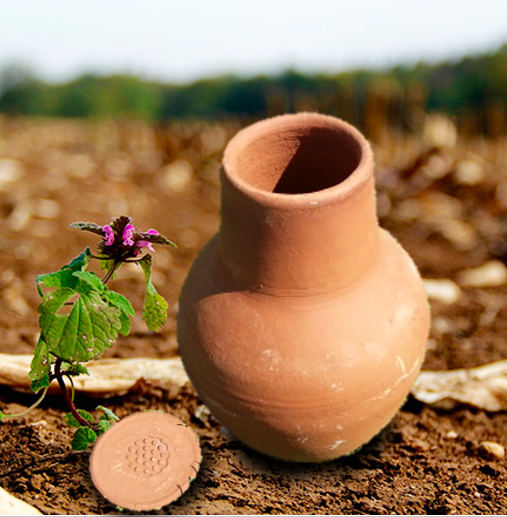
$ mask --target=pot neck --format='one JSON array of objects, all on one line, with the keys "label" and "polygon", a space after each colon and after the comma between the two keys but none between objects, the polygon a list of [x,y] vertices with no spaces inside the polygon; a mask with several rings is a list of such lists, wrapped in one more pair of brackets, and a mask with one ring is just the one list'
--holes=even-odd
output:
[{"label": "pot neck", "polygon": [[246,198],[224,181],[222,189],[222,222],[219,238],[219,248],[222,259],[237,285],[242,289],[276,295],[305,295],[312,292],[319,293],[340,289],[356,282],[373,264],[377,253],[379,232],[376,214],[373,181],[369,182],[346,198],[337,203],[320,206],[301,200],[300,207],[284,208],[266,207]]},{"label": "pot neck", "polygon": [[[240,289],[275,295],[305,295],[341,289],[357,281],[374,263],[378,247],[379,231],[376,210],[372,156],[368,143],[357,130],[337,119],[320,115],[286,115],[258,123],[240,132],[228,145],[221,174],[222,194],[222,220],[218,243],[222,260]],[[324,188],[312,190],[313,183]]]}]

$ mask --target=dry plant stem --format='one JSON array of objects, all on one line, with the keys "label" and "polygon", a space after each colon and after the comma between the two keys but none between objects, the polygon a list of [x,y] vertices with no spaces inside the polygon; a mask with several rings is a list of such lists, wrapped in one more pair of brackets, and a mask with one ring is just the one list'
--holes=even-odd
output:
[{"label": "dry plant stem", "polygon": [[89,428],[93,429],[93,424],[82,417],[77,410],[69,393],[66,385],[63,378],[64,374],[62,374],[61,369],[62,360],[58,358],[55,364],[55,371],[54,375],[58,383],[64,399],[68,408],[71,412],[74,417],[80,425],[89,427]]}]

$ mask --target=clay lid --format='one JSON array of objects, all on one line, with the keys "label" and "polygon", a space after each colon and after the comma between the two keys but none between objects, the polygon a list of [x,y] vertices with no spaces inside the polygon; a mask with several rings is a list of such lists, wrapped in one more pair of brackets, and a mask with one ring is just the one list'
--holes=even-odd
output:
[{"label": "clay lid", "polygon": [[197,437],[194,432],[178,419],[168,414],[159,412],[143,412],[126,417],[112,427],[96,441],[90,459],[90,470],[93,483],[105,498],[115,505],[137,511],[157,509],[174,501],[184,493],[197,474],[201,459],[201,452]]}]

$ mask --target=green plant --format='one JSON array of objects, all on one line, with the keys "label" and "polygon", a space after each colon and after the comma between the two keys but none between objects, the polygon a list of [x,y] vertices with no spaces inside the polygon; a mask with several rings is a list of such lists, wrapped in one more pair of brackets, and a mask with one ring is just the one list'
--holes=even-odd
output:
[{"label": "green plant", "polygon": [[[56,381],[70,411],[65,418],[67,423],[76,428],[72,442],[74,450],[84,450],[112,425],[118,418],[113,412],[102,406],[97,407],[103,413],[97,422],[89,412],[75,408],[73,376],[89,374],[84,363],[102,356],[114,343],[119,334],[126,336],[130,333],[130,318],[134,316],[134,309],[126,297],[108,288],[107,284],[124,263],[134,263],[140,266],[144,273],[146,288],[143,317],[149,330],[158,332],[167,320],[167,302],[156,290],[152,283],[152,256],[146,250],[154,251],[153,244],[176,246],[173,242],[152,229],[142,233],[136,230],[129,216],[121,216],[113,220],[111,224],[102,227],[92,223],[75,223],[70,226],[100,235],[102,239],[97,247],[97,255],[92,254],[88,247],[79,255],[58,271],[37,276],[36,281],[41,300],[38,309],[39,314],[40,336],[34,354],[29,374],[32,390],[42,395],[28,411],[37,406],[44,398],[52,382]],[[100,267],[105,273],[102,279],[95,273],[87,270],[91,259],[100,260]],[[21,416],[0,414],[0,418]]]}]

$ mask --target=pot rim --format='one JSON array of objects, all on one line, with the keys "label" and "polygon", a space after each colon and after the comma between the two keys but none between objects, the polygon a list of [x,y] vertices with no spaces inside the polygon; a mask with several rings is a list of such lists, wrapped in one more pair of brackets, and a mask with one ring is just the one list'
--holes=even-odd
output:
[{"label": "pot rim", "polygon": [[[319,205],[325,205],[348,197],[355,191],[359,189],[373,177],[373,154],[369,143],[360,131],[347,122],[334,116],[304,112],[293,114],[285,114],[261,120],[240,130],[229,142],[224,152],[222,171],[222,178],[224,178],[245,196],[263,205],[290,208],[295,206],[312,208]],[[251,143],[269,134],[278,133],[302,127],[328,129],[342,134],[346,134],[357,143],[360,153],[360,157],[357,165],[346,178],[333,186],[310,192],[298,193],[279,193],[261,189],[252,185],[240,177],[235,166],[235,162],[240,153]]]}]

